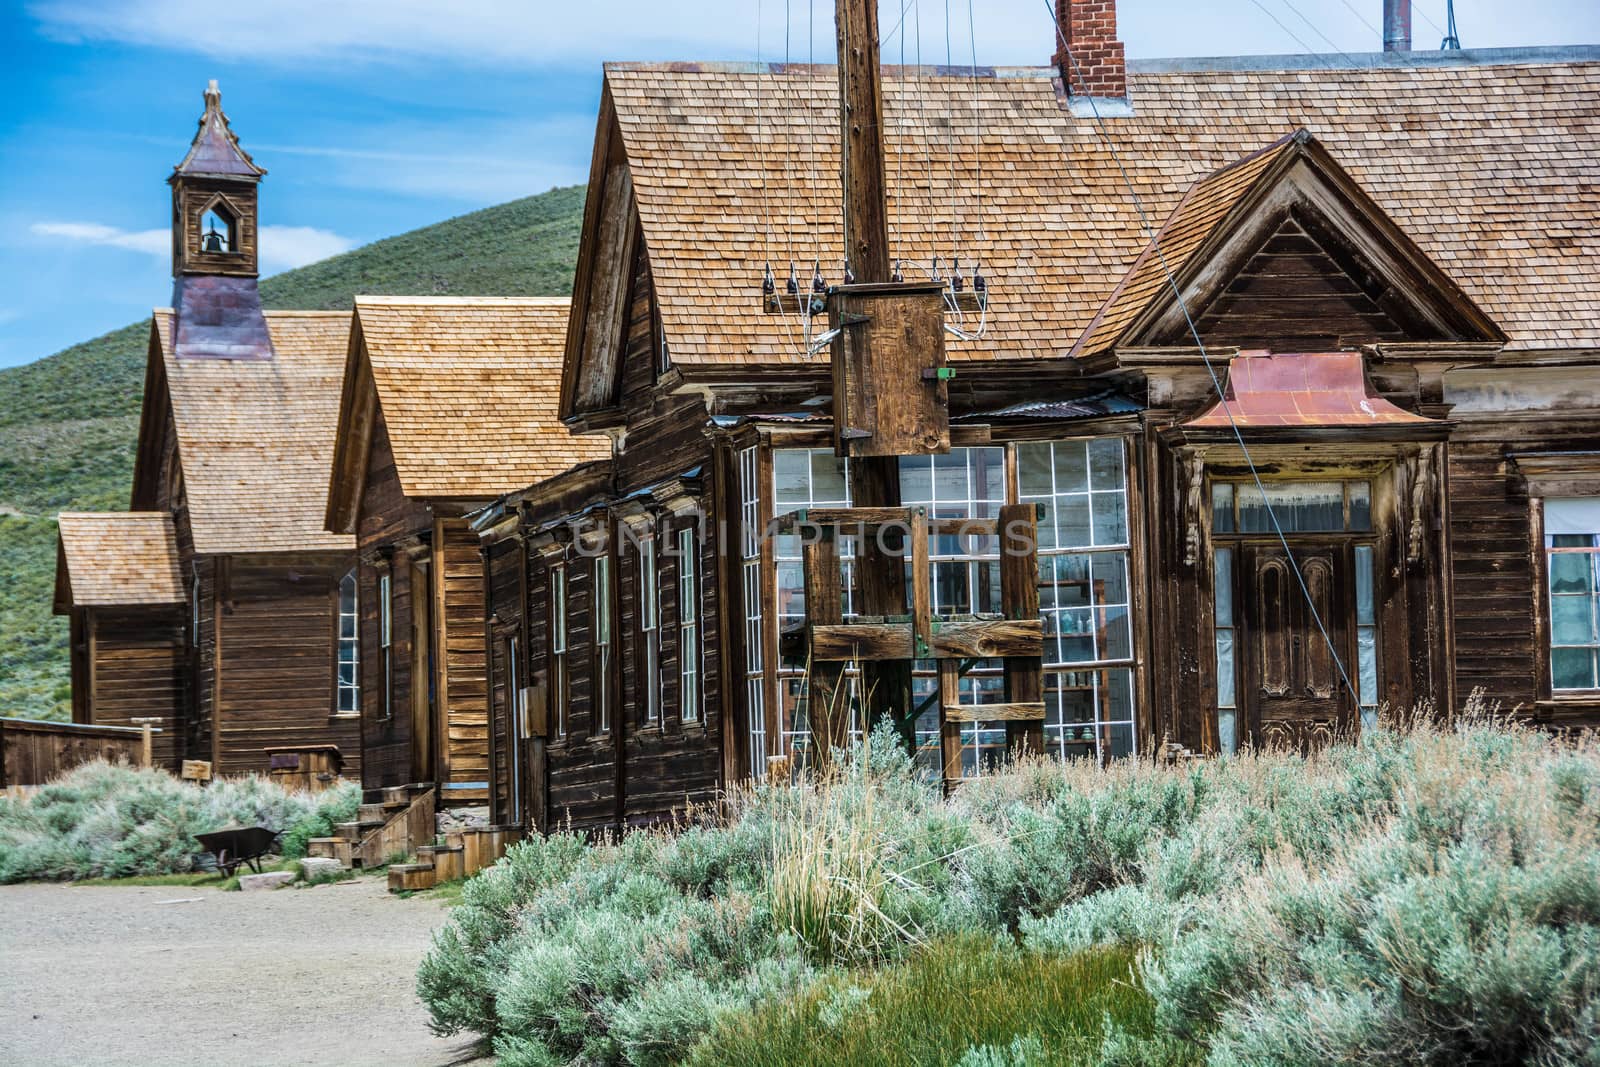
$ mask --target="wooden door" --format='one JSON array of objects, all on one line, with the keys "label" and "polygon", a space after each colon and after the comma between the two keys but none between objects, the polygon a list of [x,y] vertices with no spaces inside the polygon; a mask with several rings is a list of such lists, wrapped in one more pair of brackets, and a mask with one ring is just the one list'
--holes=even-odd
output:
[{"label": "wooden door", "polygon": [[1351,546],[1340,543],[1293,543],[1294,563],[1298,564],[1304,590],[1281,544],[1244,546],[1237,599],[1243,610],[1241,698],[1245,701],[1252,741],[1259,745],[1278,745],[1303,750],[1353,730],[1354,704],[1345,677],[1354,677],[1351,641],[1354,588]]}]

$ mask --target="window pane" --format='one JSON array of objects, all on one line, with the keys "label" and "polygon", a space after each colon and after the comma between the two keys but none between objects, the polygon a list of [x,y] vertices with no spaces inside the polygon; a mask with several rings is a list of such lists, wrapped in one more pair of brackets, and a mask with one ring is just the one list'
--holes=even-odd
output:
[{"label": "window pane", "polygon": [[1237,752],[1237,711],[1232,708],[1220,709],[1218,715],[1218,731],[1219,747],[1224,754],[1233,754]]},{"label": "window pane", "polygon": [[1349,519],[1348,530],[1363,532],[1371,530],[1371,494],[1370,485],[1365,482],[1353,482],[1348,484]]},{"label": "window pane", "polygon": [[[1230,629],[1219,629],[1216,634],[1217,676],[1218,706],[1226,708],[1235,707],[1236,700],[1234,631]],[[1232,751],[1232,747],[1225,747],[1225,751]]]},{"label": "window pane", "polygon": [[1097,493],[1093,494],[1093,509],[1094,545],[1115,545],[1127,543],[1126,498],[1124,493]]},{"label": "window pane", "polygon": [[1056,512],[1056,544],[1062,547],[1079,547],[1093,544],[1090,531],[1089,499],[1087,495],[1059,497]]},{"label": "window pane", "polygon": [[1232,553],[1230,549],[1219,549],[1214,552],[1214,578],[1215,624],[1221,628],[1234,625],[1233,612],[1233,596]]},{"label": "window pane", "polygon": [[1549,555],[1549,567],[1552,592],[1557,594],[1572,593],[1588,593],[1593,591],[1593,558],[1589,553],[1556,552]]},{"label": "window pane", "polygon": [[1375,627],[1363,626],[1358,628],[1358,652],[1359,692],[1361,705],[1370,707],[1378,704],[1377,636]]},{"label": "window pane", "polygon": [[[1573,534],[1589,536],[1600,534],[1600,498],[1550,498],[1545,501],[1543,510],[1545,531],[1550,534]],[[1592,545],[1592,540],[1583,543]]]},{"label": "window pane", "polygon": [[780,513],[798,507],[806,506],[810,501],[810,478],[811,463],[809,450],[786,449],[773,451],[774,490],[775,512]]},{"label": "window pane", "polygon": [[1552,664],[1553,686],[1557,690],[1592,689],[1596,687],[1594,650],[1586,648],[1559,648],[1552,650],[1551,658]]},{"label": "window pane", "polygon": [[1124,553],[1098,553],[1093,556],[1094,596],[1096,604],[1125,604],[1129,602],[1127,582],[1127,561]]},{"label": "window pane", "polygon": [[1356,597],[1357,623],[1363,625],[1372,625],[1375,621],[1375,610],[1373,588],[1373,549],[1369,546],[1356,546],[1355,551],[1356,577]]},{"label": "window pane", "polygon": [[1101,438],[1092,440],[1089,445],[1089,459],[1091,488],[1095,490],[1122,490],[1124,486],[1123,461],[1123,445],[1121,440],[1116,438]]},{"label": "window pane", "polygon": [[1127,609],[1119,607],[1100,611],[1099,658],[1108,660],[1131,658],[1131,641]]},{"label": "window pane", "polygon": [[1212,488],[1213,530],[1219,533],[1234,533],[1234,486],[1230,483],[1215,483]]},{"label": "window pane", "polygon": [[1265,495],[1252,484],[1242,484],[1237,487],[1239,506],[1239,531],[1245,533],[1270,533],[1274,530],[1268,504],[1284,532],[1340,531],[1344,529],[1344,487],[1342,483],[1289,482],[1265,484]]},{"label": "window pane", "polygon": [[828,450],[817,449],[810,452],[812,484],[811,489],[811,499],[816,502],[842,502],[848,498],[843,459]]},{"label": "window pane", "polygon": [[1060,493],[1083,492],[1089,489],[1088,452],[1087,441],[1068,441],[1054,443],[1055,492]]},{"label": "window pane", "polygon": [[1589,596],[1554,596],[1552,600],[1552,640],[1554,645],[1577,645],[1594,644],[1596,640],[1594,621],[1595,599]]},{"label": "window pane", "polygon": [[1028,443],[1019,445],[1017,449],[1018,461],[1019,493],[1023,496],[1048,496],[1053,494],[1052,469],[1052,445]]}]

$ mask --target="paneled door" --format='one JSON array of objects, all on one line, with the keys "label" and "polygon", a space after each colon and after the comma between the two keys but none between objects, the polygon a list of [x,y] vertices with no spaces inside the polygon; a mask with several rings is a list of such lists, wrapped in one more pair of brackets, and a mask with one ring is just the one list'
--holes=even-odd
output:
[{"label": "paneled door", "polygon": [[1246,544],[1242,552],[1237,603],[1241,606],[1241,692],[1253,741],[1257,744],[1304,750],[1353,731],[1356,707],[1346,679],[1355,680],[1352,634],[1355,588],[1353,558],[1349,542],[1307,542],[1297,539],[1290,541],[1299,578],[1281,544]]}]

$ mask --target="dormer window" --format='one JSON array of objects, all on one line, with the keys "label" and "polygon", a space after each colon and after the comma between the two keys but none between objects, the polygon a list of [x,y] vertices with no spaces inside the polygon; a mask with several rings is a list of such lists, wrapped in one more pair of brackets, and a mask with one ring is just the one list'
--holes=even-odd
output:
[{"label": "dormer window", "polygon": [[201,223],[200,251],[207,253],[229,254],[237,250],[236,222],[231,214],[219,204],[214,204],[203,212]]}]

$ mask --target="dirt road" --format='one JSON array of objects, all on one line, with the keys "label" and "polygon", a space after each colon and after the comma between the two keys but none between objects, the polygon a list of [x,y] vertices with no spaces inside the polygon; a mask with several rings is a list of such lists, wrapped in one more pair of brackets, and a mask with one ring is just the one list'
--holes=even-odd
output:
[{"label": "dirt road", "polygon": [[379,878],[315,887],[243,894],[182,887],[123,887],[44,885],[0,886],[0,1063],[9,1067],[142,1067],[324,1065],[331,1067],[441,1067],[478,1062],[472,1043],[464,1038],[438,1039],[427,1031],[425,1010],[414,994],[415,970],[446,910],[436,899],[391,897]]}]

